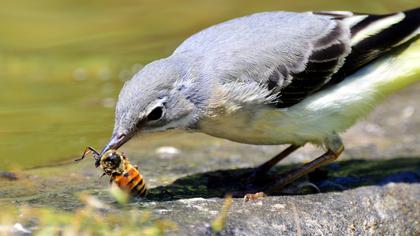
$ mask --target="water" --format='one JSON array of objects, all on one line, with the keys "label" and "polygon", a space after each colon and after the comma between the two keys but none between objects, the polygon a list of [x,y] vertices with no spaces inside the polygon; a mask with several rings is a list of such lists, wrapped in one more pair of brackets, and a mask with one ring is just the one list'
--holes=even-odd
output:
[{"label": "water", "polygon": [[94,1],[74,0],[58,1],[48,0],[36,1],[2,0],[0,6],[0,169],[26,168],[70,160],[79,155],[86,145],[90,145],[101,148],[109,137],[113,124],[113,109],[118,92],[124,82],[143,65],[157,58],[167,56],[184,38],[201,29],[221,21],[259,11],[278,10],[352,10],[362,12],[389,12],[418,6],[420,1],[367,1],[363,0],[345,1],[326,1],[318,0],[289,2],[273,1],[262,2],[237,0],[233,1],[212,0],[200,1],[189,0],[177,1],[124,1],[98,0]]}]

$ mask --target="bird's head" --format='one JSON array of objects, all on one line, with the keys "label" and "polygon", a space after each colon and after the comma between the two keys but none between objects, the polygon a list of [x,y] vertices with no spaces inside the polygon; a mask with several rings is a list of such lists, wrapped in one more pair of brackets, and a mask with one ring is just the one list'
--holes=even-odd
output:
[{"label": "bird's head", "polygon": [[140,132],[149,132],[164,131],[169,129],[193,127],[199,116],[199,109],[195,101],[198,101],[194,94],[196,90],[191,80],[185,79],[186,75],[180,69],[176,64],[171,63],[165,59],[149,63],[130,80],[126,82],[119,95],[115,113],[115,123],[113,133],[111,139],[107,145],[102,151],[103,154],[108,150],[118,148]]}]

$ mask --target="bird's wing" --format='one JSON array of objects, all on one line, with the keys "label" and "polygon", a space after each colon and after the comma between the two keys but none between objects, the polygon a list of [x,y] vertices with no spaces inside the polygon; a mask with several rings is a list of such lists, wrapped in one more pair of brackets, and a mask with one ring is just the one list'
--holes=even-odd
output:
[{"label": "bird's wing", "polygon": [[325,73],[323,66],[328,65],[329,60],[325,61],[319,64],[310,58],[321,53],[326,58],[335,56],[330,50],[338,46],[331,46],[320,51],[315,51],[309,59],[306,67],[304,71],[294,76],[295,78],[292,83],[281,91],[280,99],[276,105],[280,107],[287,107],[295,104],[306,98],[309,95],[320,90],[327,88],[340,82],[363,66],[392,49],[408,41],[419,34],[420,20],[420,8],[409,11],[383,15],[377,15],[357,14],[349,12],[314,12],[315,15],[327,16],[332,20],[339,22],[346,28],[350,30],[350,41],[343,42],[352,49],[347,55],[340,55],[344,57],[344,63],[340,65],[333,70],[329,70],[330,74],[319,74],[323,80],[323,84],[319,83],[310,90],[304,89],[308,83],[312,83],[313,79],[318,77],[312,72]]},{"label": "bird's wing", "polygon": [[420,9],[416,9],[407,12],[385,15],[376,15],[356,14],[349,12],[314,12],[300,13],[278,12],[260,13],[245,17],[235,19],[206,29],[189,38],[175,51],[174,55],[186,54],[200,67],[201,75],[212,79],[217,78],[219,83],[232,90],[231,94],[238,93],[248,95],[246,90],[265,96],[278,107],[286,107],[294,105],[317,91],[340,82],[347,76],[393,47],[397,46],[418,34]]},{"label": "bird's wing", "polygon": [[336,84],[340,82],[361,67],[392,49],[405,43],[418,36],[420,32],[420,8],[392,14],[382,15],[353,14],[353,16],[347,17],[336,16],[333,12],[321,12],[316,14],[329,14],[333,18],[343,21],[351,29],[351,53],[346,57],[345,62],[340,69],[324,87]]}]

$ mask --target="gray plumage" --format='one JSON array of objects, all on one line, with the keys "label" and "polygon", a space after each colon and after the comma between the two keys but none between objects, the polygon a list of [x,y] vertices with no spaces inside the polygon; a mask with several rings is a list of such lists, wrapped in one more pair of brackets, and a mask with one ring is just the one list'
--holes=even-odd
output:
[{"label": "gray plumage", "polygon": [[[323,50],[333,45],[343,45],[343,51],[334,56],[340,60],[330,69],[331,75],[342,64],[343,60],[350,50],[350,29],[344,27],[341,21],[331,20],[331,17],[316,15],[309,13],[270,12],[256,14],[232,20],[209,28],[189,38],[177,48],[171,57],[180,57],[187,56],[191,64],[200,67],[201,76],[214,77],[220,78],[220,83],[231,83],[239,80],[265,85],[272,83],[275,92],[279,92],[291,82],[293,75],[305,71],[311,57],[316,53],[321,54]],[[322,54],[318,61],[323,61]]]},{"label": "gray plumage", "polygon": [[[116,120],[112,141],[104,150],[119,147],[138,132],[159,131],[176,128],[200,131],[216,136],[246,143],[272,144],[316,142],[321,143],[327,137],[343,130],[343,128],[333,128],[322,131],[300,131],[296,127],[274,137],[270,130],[289,125],[281,122],[284,116],[290,116],[287,112],[312,96],[328,89],[336,83],[342,84],[343,80],[376,58],[417,36],[420,22],[418,9],[410,12],[378,16],[372,16],[347,12],[292,13],[288,12],[273,12],[259,13],[231,20],[208,28],[188,38],[168,57],[148,64],[124,85],[119,96],[116,112]],[[387,35],[387,30],[394,35],[396,25],[400,26],[400,36]],[[275,119],[278,124],[273,121],[264,122],[269,119]],[[318,136],[310,132],[320,132]],[[391,40],[382,40],[385,36]]]}]

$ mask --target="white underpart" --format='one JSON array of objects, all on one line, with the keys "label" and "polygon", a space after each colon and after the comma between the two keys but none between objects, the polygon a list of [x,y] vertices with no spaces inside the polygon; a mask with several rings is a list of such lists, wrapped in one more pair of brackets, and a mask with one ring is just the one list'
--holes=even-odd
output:
[{"label": "white underpart", "polygon": [[344,16],[351,16],[355,13],[347,11],[346,11],[317,11],[316,13],[332,14],[334,14]]},{"label": "white underpart", "polygon": [[369,25],[368,26],[357,33],[355,35],[351,40],[351,45],[354,45],[369,37],[378,33],[385,29],[390,27],[390,26],[395,24],[399,22],[404,19],[405,15],[404,13],[400,13],[393,15],[377,21]]},{"label": "white underpart", "polygon": [[201,131],[211,135],[245,143],[258,144],[303,144],[307,142],[322,143],[325,138],[336,132],[343,132],[351,126],[360,118],[365,116],[387,95],[413,82],[420,81],[420,42],[419,40],[403,52],[397,55],[389,55],[363,68],[336,86],[313,95],[298,104],[287,109],[270,108],[265,106],[250,106],[228,116],[221,116],[200,121]]}]

